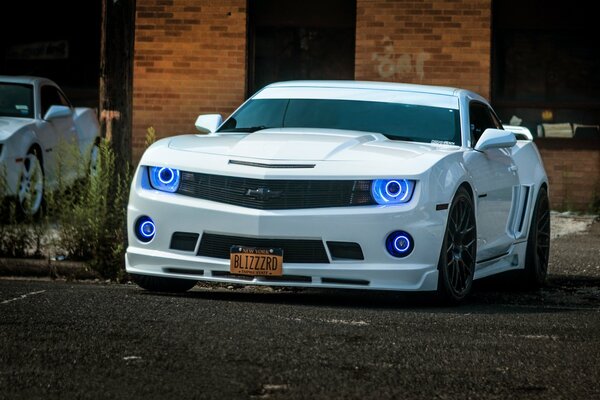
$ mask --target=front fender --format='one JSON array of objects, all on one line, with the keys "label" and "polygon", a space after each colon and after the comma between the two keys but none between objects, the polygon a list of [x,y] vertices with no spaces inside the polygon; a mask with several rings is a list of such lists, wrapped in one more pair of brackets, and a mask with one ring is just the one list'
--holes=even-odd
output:
[{"label": "front fender", "polygon": [[[6,195],[13,196],[17,194],[17,188],[22,166],[23,159],[26,155],[29,149],[36,145],[41,149],[42,147],[37,139],[35,132],[28,128],[24,128],[17,131],[12,134],[3,142],[2,151],[0,155],[0,173],[5,175],[6,181]],[[39,157],[43,157],[42,153]]]}]

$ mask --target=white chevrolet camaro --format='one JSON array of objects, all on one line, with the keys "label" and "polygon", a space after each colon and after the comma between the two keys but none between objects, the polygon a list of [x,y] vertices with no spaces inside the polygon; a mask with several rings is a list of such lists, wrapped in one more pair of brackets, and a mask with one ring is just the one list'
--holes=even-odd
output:
[{"label": "white chevrolet camaro", "polygon": [[96,143],[99,139],[99,125],[95,111],[86,107],[74,108],[61,89],[51,80],[39,77],[17,76],[0,76],[0,183],[2,184],[0,196],[14,197],[17,201],[19,213],[31,216],[38,215],[42,207],[45,191],[57,188],[61,182],[68,184],[84,176],[88,169],[64,162],[70,152],[69,146],[73,146],[81,160],[87,160],[93,169],[97,153]]},{"label": "white chevrolet camaro", "polygon": [[202,115],[195,124],[204,134],[176,136],[159,140],[144,153],[133,180],[128,209],[128,245],[125,268],[142,288],[158,291],[186,291],[200,280],[241,284],[406,291],[435,291],[450,303],[459,302],[470,293],[474,279],[512,270],[519,285],[540,286],[546,279],[550,238],[548,182],[538,151],[532,140],[517,140],[512,131],[506,131],[486,100],[473,92],[452,88],[388,83],[329,81],[303,81],[272,84],[255,94],[222,123],[220,115]]}]

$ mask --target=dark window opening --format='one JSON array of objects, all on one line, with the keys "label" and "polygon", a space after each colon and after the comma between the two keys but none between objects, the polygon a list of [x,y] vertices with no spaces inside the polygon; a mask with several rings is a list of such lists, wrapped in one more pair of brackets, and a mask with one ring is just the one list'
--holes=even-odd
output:
[{"label": "dark window opening", "polygon": [[524,2],[513,0],[493,1],[492,99],[494,107],[505,125],[518,123],[529,128],[534,135],[547,133],[547,129],[566,129],[565,137],[582,137],[593,131],[592,137],[600,140],[600,79],[600,42],[597,38],[597,17],[593,2],[576,1],[568,5],[560,2],[555,3],[539,0]]},{"label": "dark window opening", "polygon": [[288,80],[321,79],[337,80],[342,79],[354,79],[355,38],[356,20],[356,0],[305,0],[301,2],[286,0],[261,0],[249,2],[248,51],[248,97],[270,83]]},{"label": "dark window opening", "polygon": [[101,0],[84,1],[68,0],[57,2],[50,2],[27,0],[20,1],[3,2],[3,14],[10,23],[0,24],[0,35],[4,40],[0,41],[0,75],[22,75],[39,76],[51,79],[57,83],[76,106],[98,107],[99,79]]}]

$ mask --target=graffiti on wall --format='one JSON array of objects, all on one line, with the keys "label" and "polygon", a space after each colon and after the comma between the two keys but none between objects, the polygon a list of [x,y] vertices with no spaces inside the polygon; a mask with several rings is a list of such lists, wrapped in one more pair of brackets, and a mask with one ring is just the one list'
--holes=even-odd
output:
[{"label": "graffiti on wall", "polygon": [[403,53],[397,54],[394,44],[390,37],[386,36],[382,41],[385,43],[383,52],[373,54],[372,59],[375,63],[375,67],[377,72],[381,78],[389,78],[397,76],[399,79],[406,78],[413,81],[415,76],[420,80],[423,80],[425,76],[424,68],[424,64],[430,57],[428,53],[424,52],[420,52],[416,54]]}]

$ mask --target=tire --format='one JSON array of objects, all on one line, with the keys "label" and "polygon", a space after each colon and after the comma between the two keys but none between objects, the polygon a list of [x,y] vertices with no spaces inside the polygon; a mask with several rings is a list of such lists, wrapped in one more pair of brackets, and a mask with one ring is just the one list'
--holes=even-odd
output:
[{"label": "tire", "polygon": [[17,200],[19,213],[24,217],[31,217],[36,218],[40,216],[44,197],[44,188],[45,182],[43,168],[38,151],[32,147],[23,160],[21,173],[19,178],[19,182],[17,190]]},{"label": "tire", "polygon": [[98,172],[99,156],[99,142],[98,138],[97,138],[91,148],[90,153],[90,157],[88,165],[88,170],[89,176],[96,176]]},{"label": "tire", "polygon": [[547,274],[549,257],[550,239],[550,214],[548,194],[546,188],[542,187],[538,194],[533,212],[529,232],[524,269],[521,273],[521,281],[527,289],[533,289],[541,287],[545,285]]},{"label": "tire", "polygon": [[476,222],[473,201],[465,187],[459,187],[449,208],[448,219],[438,263],[438,288],[437,293],[440,300],[447,304],[455,305],[461,302],[470,294],[472,287],[476,261],[476,247],[477,243]]},{"label": "tire", "polygon": [[157,277],[145,275],[134,274],[130,274],[131,279],[139,286],[144,289],[149,291],[156,292],[181,293],[185,292],[193,288],[197,283],[197,281],[193,280],[170,278]]}]

